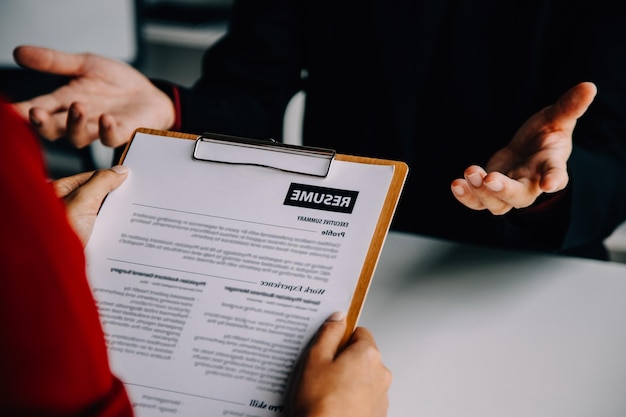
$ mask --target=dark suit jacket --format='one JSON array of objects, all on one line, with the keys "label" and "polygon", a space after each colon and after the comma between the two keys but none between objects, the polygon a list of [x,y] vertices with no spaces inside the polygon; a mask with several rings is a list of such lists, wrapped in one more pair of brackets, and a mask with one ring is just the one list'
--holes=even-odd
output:
[{"label": "dark suit jacket", "polygon": [[[192,89],[180,89],[183,130],[194,132],[208,131],[261,138],[281,138],[282,118],[287,102],[299,90],[307,91],[303,138],[306,145],[329,147],[347,153],[405,160],[412,169],[393,225],[395,229],[494,246],[555,251],[601,256],[601,243],[624,218],[626,211],[626,48],[625,15],[616,2],[605,0],[421,1],[399,0],[243,0],[235,2],[229,34],[205,54],[202,77]],[[570,182],[567,191],[550,197],[536,210],[514,210],[503,217],[468,209],[453,199],[449,184],[471,164],[484,165],[489,157],[508,142],[525,120],[581,80],[596,82],[599,92],[589,111],[578,122],[574,136],[575,146],[569,162]]]}]

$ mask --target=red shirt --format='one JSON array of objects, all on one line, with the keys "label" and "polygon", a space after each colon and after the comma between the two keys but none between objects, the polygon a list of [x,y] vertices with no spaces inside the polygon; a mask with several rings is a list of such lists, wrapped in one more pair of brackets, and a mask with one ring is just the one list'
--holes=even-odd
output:
[{"label": "red shirt", "polygon": [[26,122],[5,103],[0,102],[0,147],[1,151],[0,178],[0,415],[16,416],[132,416],[132,409],[123,385],[110,371],[104,337],[93,298],[86,277],[83,247],[67,221],[63,204],[56,196],[46,177],[46,169],[37,139]]}]

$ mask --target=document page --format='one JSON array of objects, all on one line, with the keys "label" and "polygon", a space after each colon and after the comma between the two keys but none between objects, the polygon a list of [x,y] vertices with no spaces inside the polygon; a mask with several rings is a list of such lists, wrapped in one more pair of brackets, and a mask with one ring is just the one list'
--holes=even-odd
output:
[{"label": "document page", "polygon": [[195,141],[137,132],[123,162],[131,170],[128,179],[105,199],[87,248],[88,274],[105,332],[112,369],[126,384],[137,416],[179,415],[192,416],[280,416],[284,406],[284,396],[291,372],[302,351],[324,320],[335,311],[348,311],[394,172],[394,165],[378,165],[334,160],[326,178],[297,174],[259,166],[226,164],[191,159]]}]

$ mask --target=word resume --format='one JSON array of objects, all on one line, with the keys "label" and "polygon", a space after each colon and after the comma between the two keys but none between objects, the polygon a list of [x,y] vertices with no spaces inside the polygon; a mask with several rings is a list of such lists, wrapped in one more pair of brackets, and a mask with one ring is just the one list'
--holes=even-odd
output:
[{"label": "word resume", "polygon": [[[364,264],[377,261],[379,250],[372,254],[370,247],[381,227],[379,222],[397,166],[333,160],[326,177],[287,172],[263,166],[209,162],[192,158],[195,141],[139,131],[134,136],[123,161],[130,171],[128,179],[105,199],[86,250],[88,275],[104,329],[113,370],[125,383],[137,416],[180,415],[249,416],[279,416],[284,409],[285,394],[295,363],[321,324],[335,311],[349,311],[362,276]],[[383,223],[383,241],[389,225]]]}]

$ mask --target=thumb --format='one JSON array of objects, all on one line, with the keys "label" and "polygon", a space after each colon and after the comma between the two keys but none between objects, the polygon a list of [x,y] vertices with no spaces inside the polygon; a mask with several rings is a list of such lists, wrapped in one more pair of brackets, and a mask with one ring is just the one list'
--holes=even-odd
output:
[{"label": "thumb", "polygon": [[98,213],[101,205],[108,193],[118,187],[128,177],[128,169],[123,166],[115,166],[110,169],[97,170],[86,182],[77,188],[64,198],[68,220],[76,233],[79,237],[85,246],[89,239]]},{"label": "thumb", "polygon": [[555,110],[554,118],[564,117],[568,119],[578,119],[585,113],[593,101],[597,93],[597,88],[595,84],[591,82],[583,82],[576,85],[564,93],[555,104],[554,108]]},{"label": "thumb", "polygon": [[319,329],[311,347],[310,358],[316,361],[320,361],[329,362],[333,360],[341,346],[342,339],[346,330],[347,323],[343,312],[336,312],[329,317]]},{"label": "thumb", "polygon": [[71,76],[79,74],[85,64],[86,54],[75,54],[62,52],[54,49],[25,45],[16,47],[13,51],[13,57],[16,63],[22,67],[54,74]]},{"label": "thumb", "polygon": [[73,190],[65,199],[70,200],[78,204],[83,204],[90,202],[99,206],[108,193],[116,188],[124,182],[128,175],[128,168],[119,164],[109,169],[104,169],[96,171],[78,187]]}]

